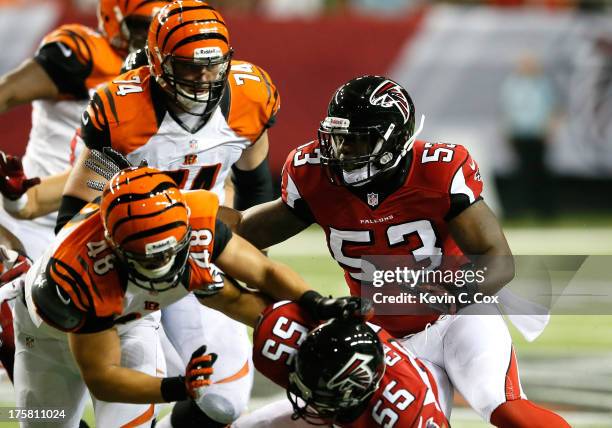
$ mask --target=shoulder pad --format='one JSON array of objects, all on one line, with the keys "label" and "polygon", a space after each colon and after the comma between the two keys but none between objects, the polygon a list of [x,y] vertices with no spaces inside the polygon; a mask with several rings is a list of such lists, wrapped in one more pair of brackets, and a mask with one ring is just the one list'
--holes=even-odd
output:
[{"label": "shoulder pad", "polygon": [[46,272],[40,274],[32,286],[32,298],[38,313],[46,322],[54,327],[66,332],[74,331],[78,329],[85,323],[87,314],[78,309],[68,294],[57,284],[49,279]]},{"label": "shoulder pad", "polygon": [[449,192],[453,177],[461,165],[465,162],[469,155],[465,147],[457,144],[437,143],[433,143],[421,141],[416,141],[413,150],[413,162],[415,163],[412,174],[414,179],[423,187],[445,194]]},{"label": "shoulder pad", "polygon": [[94,43],[92,38],[101,38],[100,34],[85,26],[77,24],[63,25],[54,30],[44,37],[39,47],[55,43],[61,44],[62,52],[67,56],[73,53],[82,64],[91,63],[92,59],[92,48]]},{"label": "shoulder pad", "polygon": [[277,111],[280,107],[280,97],[276,87],[267,73],[256,65],[243,61],[236,60],[232,62],[229,78],[229,84],[231,92],[231,102],[228,120],[229,125],[237,133],[254,143],[266,129],[273,125]]},{"label": "shoulder pad", "polygon": [[201,189],[200,190],[186,191],[182,191],[190,211],[190,220],[192,228],[198,229],[199,224],[192,224],[197,223],[199,218],[216,218],[219,206],[219,198],[214,192]]}]

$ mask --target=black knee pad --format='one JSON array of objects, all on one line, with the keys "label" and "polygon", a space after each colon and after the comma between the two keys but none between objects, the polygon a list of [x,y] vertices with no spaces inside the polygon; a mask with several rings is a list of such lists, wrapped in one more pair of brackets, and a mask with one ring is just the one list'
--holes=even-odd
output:
[{"label": "black knee pad", "polygon": [[176,403],[172,411],[171,418],[171,423],[174,428],[222,428],[228,426],[226,424],[218,422],[212,419],[203,412],[193,400],[189,399],[190,400],[181,401]]}]

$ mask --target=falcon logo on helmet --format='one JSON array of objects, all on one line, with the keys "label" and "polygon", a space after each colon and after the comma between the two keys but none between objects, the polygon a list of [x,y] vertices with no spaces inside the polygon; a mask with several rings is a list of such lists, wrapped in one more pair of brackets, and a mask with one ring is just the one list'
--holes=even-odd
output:
[{"label": "falcon logo on helmet", "polygon": [[344,391],[356,387],[365,390],[371,386],[374,377],[373,373],[368,364],[375,357],[359,353],[355,353],[353,356],[341,370],[328,382],[327,387],[331,389],[336,389],[340,391]]},{"label": "falcon logo on helmet", "polygon": [[385,80],[374,90],[370,97],[370,103],[373,105],[378,105],[387,108],[393,107],[394,106],[398,108],[404,119],[404,123],[406,123],[410,117],[410,104],[403,92],[401,86],[390,80]]}]

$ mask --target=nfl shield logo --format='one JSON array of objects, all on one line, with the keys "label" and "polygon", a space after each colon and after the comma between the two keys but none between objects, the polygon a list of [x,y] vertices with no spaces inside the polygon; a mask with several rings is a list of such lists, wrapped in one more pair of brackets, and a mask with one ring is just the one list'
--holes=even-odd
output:
[{"label": "nfl shield logo", "polygon": [[367,196],[367,204],[373,207],[378,205],[378,194],[376,193],[368,193]]},{"label": "nfl shield logo", "polygon": [[196,150],[198,147],[198,141],[196,140],[191,140],[189,146],[191,150]]}]

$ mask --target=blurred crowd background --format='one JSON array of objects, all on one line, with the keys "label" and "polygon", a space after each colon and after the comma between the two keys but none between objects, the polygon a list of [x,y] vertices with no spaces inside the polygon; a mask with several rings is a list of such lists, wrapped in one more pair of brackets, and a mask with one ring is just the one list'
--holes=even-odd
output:
[{"label": "blurred crowd background", "polygon": [[[288,151],[316,137],[316,131],[332,91],[349,78],[368,73],[385,74],[406,86],[416,103],[417,115],[426,115],[423,139],[467,145],[479,162],[487,184],[485,196],[497,212],[507,218],[549,219],[560,216],[605,213],[612,209],[612,198],[606,197],[612,183],[612,0],[477,0],[450,1],[391,0],[212,0],[228,21],[237,58],[249,60],[268,70],[278,87],[283,102],[276,126],[271,131],[271,168],[278,175]],[[96,27],[96,0],[0,0],[0,74],[8,71],[34,52],[42,36],[60,23],[81,22]],[[25,106],[0,117],[0,148],[21,155],[29,132],[29,109]]]}]

